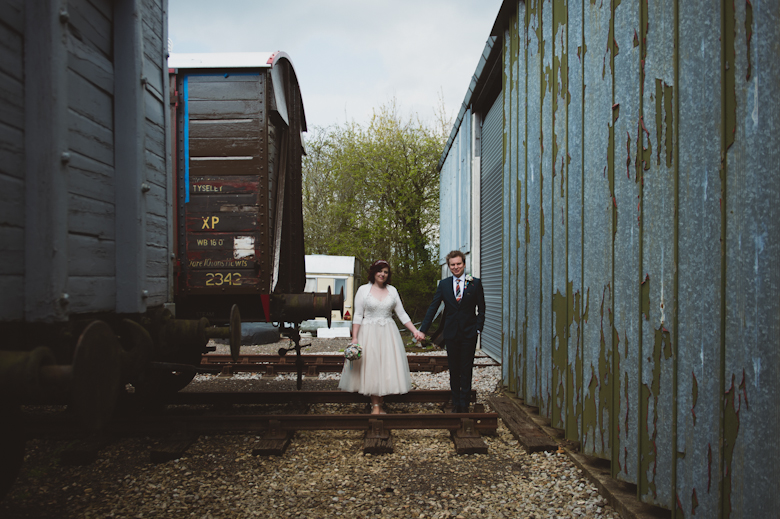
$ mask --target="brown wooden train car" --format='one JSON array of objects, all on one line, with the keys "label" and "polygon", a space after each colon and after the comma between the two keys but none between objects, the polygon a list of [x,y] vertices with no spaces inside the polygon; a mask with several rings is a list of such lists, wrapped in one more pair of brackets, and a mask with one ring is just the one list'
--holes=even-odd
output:
[{"label": "brown wooden train car", "polygon": [[271,53],[171,54],[169,61],[176,174],[175,231],[175,298],[178,317],[206,317],[214,321],[226,320],[232,304],[239,304],[244,320],[279,320],[283,316],[272,316],[272,295],[302,293],[305,283],[303,229],[301,205],[301,161],[303,150],[301,132],[306,130],[305,116],[296,74],[289,56],[282,52]]}]

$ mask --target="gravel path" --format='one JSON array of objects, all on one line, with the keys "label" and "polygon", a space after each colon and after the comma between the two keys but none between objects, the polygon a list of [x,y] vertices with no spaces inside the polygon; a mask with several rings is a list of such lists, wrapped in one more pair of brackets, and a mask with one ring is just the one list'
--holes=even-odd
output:
[{"label": "gravel path", "polygon": [[[28,441],[26,460],[19,479],[0,505],[0,518],[55,518],[120,517],[124,518],[181,517],[211,518],[292,517],[496,518],[619,517],[565,454],[526,453],[499,420],[498,436],[484,438],[489,454],[457,456],[447,431],[393,431],[395,453],[381,456],[362,455],[362,431],[298,432],[284,457],[252,457],[255,436],[223,435],[199,438],[182,459],[155,465],[149,462],[149,449],[159,441],[153,438],[130,438],[118,440],[102,450],[96,463],[79,467],[60,466],[57,458],[68,442],[49,440]],[[209,376],[198,376],[186,390],[275,390],[295,388],[295,376],[264,377],[242,373],[227,380]],[[499,388],[500,367],[475,368],[474,383],[480,401]],[[447,389],[448,374],[412,373],[414,387],[421,389]],[[334,389],[339,375],[325,373],[317,379],[305,378],[304,389]],[[314,339],[312,348],[324,353],[337,353],[347,341]],[[314,405],[314,413],[364,412],[356,406]],[[281,343],[242,349],[244,353],[274,353]],[[389,412],[423,411],[406,404],[387,405]]]}]

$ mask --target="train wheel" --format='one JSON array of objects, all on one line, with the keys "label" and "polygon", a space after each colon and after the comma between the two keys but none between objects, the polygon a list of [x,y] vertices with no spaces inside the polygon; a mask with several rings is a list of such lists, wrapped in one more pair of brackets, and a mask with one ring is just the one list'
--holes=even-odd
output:
[{"label": "train wheel", "polygon": [[142,410],[152,410],[164,404],[167,396],[175,393],[187,386],[192,380],[196,373],[196,368],[200,363],[202,353],[198,347],[182,351],[183,348],[151,363],[142,373],[131,381],[132,393],[125,396],[123,403],[131,409]]},{"label": "train wheel", "polygon": [[158,377],[159,390],[164,394],[168,394],[177,392],[187,386],[194,378],[196,374],[196,367],[200,365],[202,354],[199,350],[192,349],[193,351],[180,352],[173,360],[174,363],[184,366],[192,366],[191,370],[185,368],[181,370],[157,370],[154,376]]},{"label": "train wheel", "polygon": [[88,325],[79,338],[73,360],[73,382],[71,390],[70,407],[74,410],[80,421],[87,429],[94,431],[99,430],[112,415],[120,386],[122,349],[115,334],[109,325],[101,321],[94,321]]},{"label": "train wheel", "polygon": [[19,405],[0,404],[0,500],[6,495],[12,486],[21,468],[24,458],[25,441],[19,426],[21,418]]}]

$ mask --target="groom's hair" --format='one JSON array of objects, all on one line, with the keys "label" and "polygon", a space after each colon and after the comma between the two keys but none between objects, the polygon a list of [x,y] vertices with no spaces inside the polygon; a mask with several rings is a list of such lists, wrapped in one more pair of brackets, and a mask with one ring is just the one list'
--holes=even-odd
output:
[{"label": "groom's hair", "polygon": [[464,264],[466,263],[466,259],[464,253],[458,250],[454,250],[447,254],[446,259],[448,265],[450,260],[456,257],[460,257]]}]

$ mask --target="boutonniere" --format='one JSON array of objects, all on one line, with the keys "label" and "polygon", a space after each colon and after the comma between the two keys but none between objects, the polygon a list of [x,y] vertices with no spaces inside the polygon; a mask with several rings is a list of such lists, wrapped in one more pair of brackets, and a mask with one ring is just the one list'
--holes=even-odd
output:
[{"label": "boutonniere", "polygon": [[465,278],[464,289],[465,290],[473,280],[474,279],[471,275],[467,275]]}]

